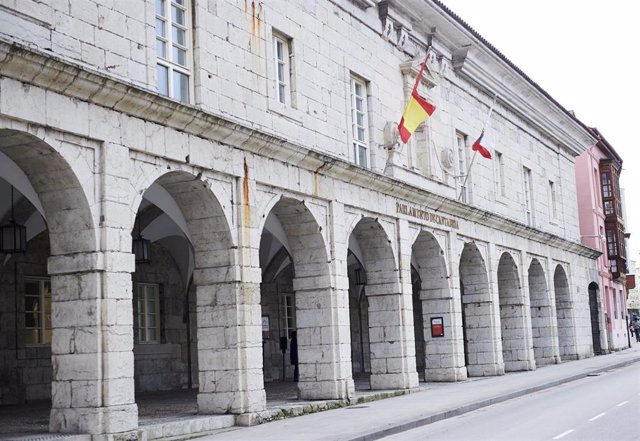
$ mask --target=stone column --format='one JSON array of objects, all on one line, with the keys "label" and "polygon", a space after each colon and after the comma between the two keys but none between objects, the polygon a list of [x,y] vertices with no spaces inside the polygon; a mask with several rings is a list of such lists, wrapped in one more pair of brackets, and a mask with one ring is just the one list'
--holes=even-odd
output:
[{"label": "stone column", "polygon": [[52,296],[52,360],[53,370],[50,432],[102,434],[112,434],[132,431],[138,427],[137,407],[135,403],[134,388],[132,287],[131,274],[134,270],[134,256],[129,253],[104,252],[100,253],[80,253],[54,256],[49,258],[48,271],[51,276]]},{"label": "stone column", "polygon": [[[259,262],[259,251],[260,235],[255,226],[255,182],[250,176],[250,167],[245,159],[243,176],[236,181],[237,209],[237,224],[231,226],[232,234],[237,234],[238,248],[226,250],[208,250],[195,261],[206,262],[209,267],[199,267],[194,270],[194,281],[196,285],[199,382],[198,407],[200,413],[231,413],[238,414],[258,412],[266,409],[266,395],[264,391],[262,349],[260,294],[261,273]],[[229,260],[239,263],[230,267]]]},{"label": "stone column", "polygon": [[[433,290],[428,289],[420,291],[420,298],[422,302],[424,315],[424,332],[426,363],[425,380],[441,382],[448,381],[459,381],[467,378],[467,373],[464,363],[464,353],[462,331],[461,315],[451,292],[447,293],[439,289]],[[431,317],[443,317],[444,337],[431,337]]]},{"label": "stone column", "polygon": [[343,377],[344,371],[341,367],[339,347],[340,343],[336,337],[340,332],[338,318],[344,308],[337,307],[340,302],[333,294],[330,284],[329,276],[297,278],[293,280],[293,285],[296,296],[296,302],[299,364],[300,380],[298,384],[301,399],[348,399],[350,395],[349,385],[353,380]]},{"label": "stone column", "polygon": [[[406,314],[401,293],[397,284],[391,284],[395,289],[386,284],[368,285],[366,287],[369,304],[369,327],[371,358],[371,376],[370,380],[372,389],[408,389],[418,387],[418,378],[413,361],[413,372],[408,371],[407,357],[411,356],[414,361],[414,350],[409,350],[403,323]],[[409,341],[413,344],[413,338]]]},{"label": "stone column", "polygon": [[260,300],[260,284],[256,281],[217,282],[209,278],[208,270],[203,269],[194,271],[194,281],[196,285],[199,382],[198,409],[200,413],[210,414],[231,413],[238,414],[262,411],[266,408],[266,398],[263,385],[262,370]]},{"label": "stone column", "polygon": [[347,271],[348,237],[345,224],[344,204],[337,201],[331,201],[329,208],[329,224],[330,252],[329,261],[330,281],[332,288],[330,295],[332,299],[332,330],[331,337],[334,344],[333,348],[334,356],[333,366],[337,390],[337,397],[349,400],[355,398],[355,387],[352,375],[351,352],[351,338],[349,300],[349,279]]}]

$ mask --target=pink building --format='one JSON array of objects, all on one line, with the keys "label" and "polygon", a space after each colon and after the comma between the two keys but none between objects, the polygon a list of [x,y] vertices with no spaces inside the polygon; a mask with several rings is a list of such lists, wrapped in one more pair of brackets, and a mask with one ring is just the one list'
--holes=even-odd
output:
[{"label": "pink building", "polygon": [[604,353],[629,347],[627,323],[627,305],[626,284],[627,262],[625,247],[625,231],[619,181],[619,177],[622,167],[622,159],[596,128],[591,129],[591,133],[600,141],[576,159],[576,169],[577,191],[581,240],[584,245],[599,250],[602,254],[597,261],[597,274],[593,275],[589,290],[594,353]]}]

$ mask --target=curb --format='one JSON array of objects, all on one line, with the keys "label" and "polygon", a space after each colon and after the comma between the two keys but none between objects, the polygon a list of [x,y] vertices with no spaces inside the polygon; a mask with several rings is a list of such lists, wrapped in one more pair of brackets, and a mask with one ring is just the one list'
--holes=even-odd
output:
[{"label": "curb", "polygon": [[586,372],[570,376],[539,385],[487,399],[455,408],[439,412],[432,415],[403,423],[394,426],[364,434],[348,440],[349,441],[372,441],[434,423],[443,420],[468,413],[479,409],[554,387],[581,379],[594,374],[631,365],[640,361],[640,356],[632,359],[623,361],[591,370]]}]

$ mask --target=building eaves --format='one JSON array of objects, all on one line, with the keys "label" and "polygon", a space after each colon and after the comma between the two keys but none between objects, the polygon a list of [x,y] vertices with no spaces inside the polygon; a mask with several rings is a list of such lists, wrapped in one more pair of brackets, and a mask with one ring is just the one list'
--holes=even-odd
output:
[{"label": "building eaves", "polygon": [[615,160],[618,164],[621,169],[622,167],[623,160],[611,145],[597,128],[593,127],[589,129],[590,133],[596,138],[598,139],[598,143],[599,147],[605,150],[611,158]]},{"label": "building eaves", "polygon": [[528,82],[537,90],[564,112],[568,116],[575,121],[586,130],[591,133],[590,127],[589,127],[578,118],[577,118],[573,112],[568,110],[547,92],[536,82],[530,78],[527,74],[518,67],[500,51],[467,23],[439,0],[431,0],[434,4],[456,21],[479,41],[484,45],[524,79]]}]

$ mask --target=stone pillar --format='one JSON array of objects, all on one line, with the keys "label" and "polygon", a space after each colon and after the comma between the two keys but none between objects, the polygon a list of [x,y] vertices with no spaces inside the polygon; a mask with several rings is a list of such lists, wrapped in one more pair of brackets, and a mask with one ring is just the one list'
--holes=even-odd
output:
[{"label": "stone pillar", "polygon": [[335,356],[333,366],[336,382],[341,383],[338,388],[340,398],[351,400],[355,397],[355,387],[352,375],[351,352],[351,338],[349,300],[349,279],[347,271],[348,241],[347,229],[344,223],[345,217],[343,203],[336,201],[331,201],[329,208],[329,232],[330,244],[329,268],[332,287],[331,297],[333,302],[332,319],[332,338],[335,343],[333,347]]},{"label": "stone pillar", "polygon": [[369,306],[369,328],[371,359],[371,388],[375,390],[382,389],[407,389],[417,387],[418,379],[414,364],[414,369],[412,373],[407,372],[406,356],[414,357],[414,350],[407,354],[407,344],[402,322],[403,316],[402,294],[398,292],[389,292],[390,287],[385,284],[372,285],[367,283],[366,289]]},{"label": "stone pillar", "polygon": [[535,362],[533,356],[530,320],[530,305],[518,269],[512,255],[503,251],[496,275],[499,301],[501,334],[502,352],[505,371],[521,371],[535,369]]},{"label": "stone pillar", "polygon": [[335,337],[339,332],[337,319],[340,314],[339,301],[332,293],[329,276],[297,278],[292,281],[296,297],[296,320],[298,335],[298,346],[300,379],[298,385],[301,399],[348,399],[351,392],[348,385],[353,383],[350,378],[344,378],[339,374],[344,373],[344,369],[336,369],[341,362],[339,358],[339,342]]},{"label": "stone pillar", "polygon": [[[194,271],[194,282],[196,286],[199,383],[198,406],[199,412],[208,414],[223,413],[240,414],[258,412],[266,409],[266,397],[263,376],[260,291],[261,273],[259,262],[259,250],[260,236],[255,225],[255,182],[250,176],[251,167],[245,159],[243,176],[236,181],[237,207],[237,224],[230,227],[237,235],[238,250],[221,250],[217,249],[203,250],[196,260],[198,266]],[[228,265],[233,260],[237,265]],[[208,267],[202,267],[202,263],[206,263]]]},{"label": "stone pillar", "polygon": [[102,434],[113,434],[131,431],[139,427],[134,392],[132,283],[131,274],[134,269],[134,256],[129,253],[105,253],[80,253],[54,256],[49,258],[48,271],[51,276],[52,296],[52,358],[53,370],[50,432]]},{"label": "stone pillar", "polygon": [[262,411],[266,408],[266,398],[264,390],[262,372],[262,351],[260,305],[260,287],[257,281],[220,282],[207,278],[209,270],[202,269],[194,271],[194,281],[196,285],[199,382],[198,409],[200,413],[210,414],[231,413],[238,414]]},{"label": "stone pillar", "polygon": [[[452,294],[444,292],[440,289],[427,289],[419,291],[423,307],[425,351],[426,359],[425,380],[429,382],[460,381],[467,378],[467,371],[464,365],[464,344],[462,336],[462,325],[460,312],[456,305]],[[444,337],[431,337],[431,321],[432,317],[443,317]]]}]

